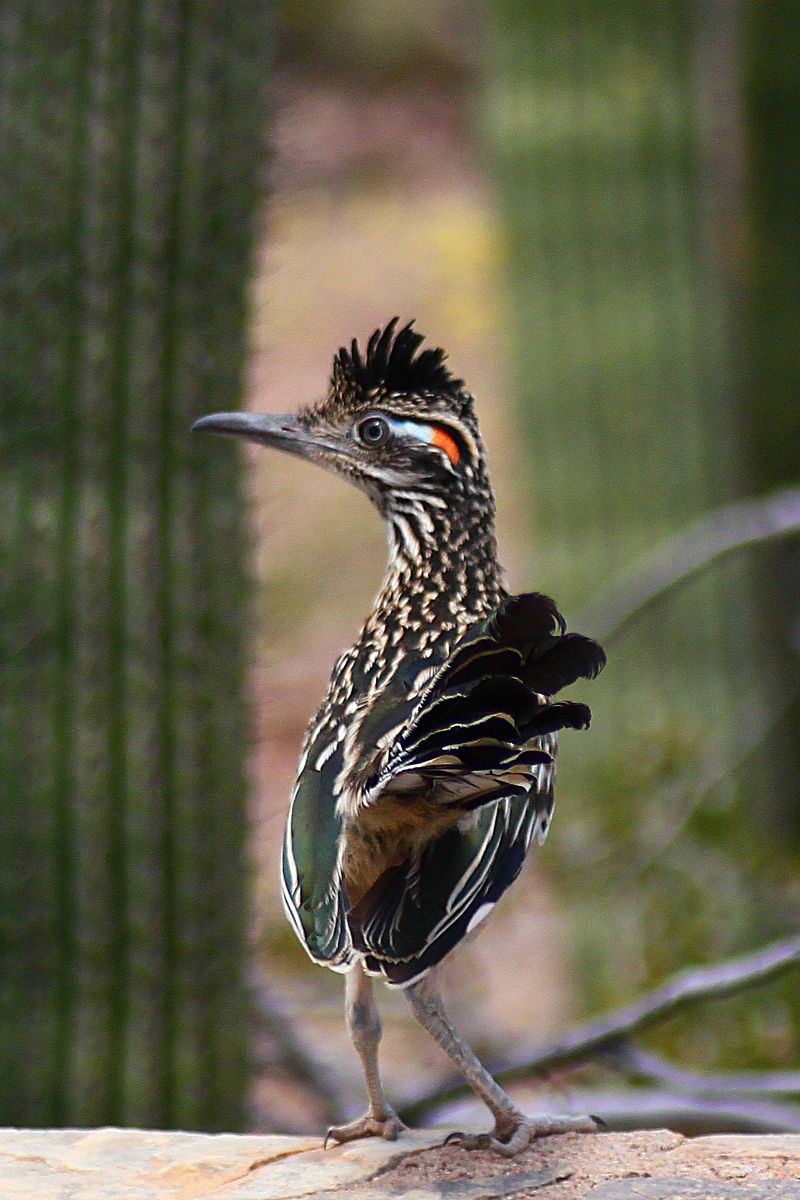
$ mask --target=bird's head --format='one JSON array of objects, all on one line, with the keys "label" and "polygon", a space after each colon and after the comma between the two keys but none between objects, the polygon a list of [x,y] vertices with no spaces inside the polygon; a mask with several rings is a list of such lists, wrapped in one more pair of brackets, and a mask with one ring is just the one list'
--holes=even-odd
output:
[{"label": "bird's head", "polygon": [[242,437],[298,455],[338,473],[365,491],[384,514],[390,514],[396,505],[407,506],[411,495],[419,505],[455,503],[471,490],[481,487],[485,480],[484,458],[471,396],[465,392],[462,381],[453,377],[445,364],[445,353],[440,349],[419,349],[423,340],[410,323],[397,331],[397,317],[371,335],[364,354],[354,338],[350,348],[341,348],[335,356],[329,390],[321,401],[288,416],[245,412],[215,414],[201,418],[192,428]]}]

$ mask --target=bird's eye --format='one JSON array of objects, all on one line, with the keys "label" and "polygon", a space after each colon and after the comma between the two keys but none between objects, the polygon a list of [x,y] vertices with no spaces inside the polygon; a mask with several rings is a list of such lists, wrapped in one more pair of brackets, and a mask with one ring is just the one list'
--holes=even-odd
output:
[{"label": "bird's eye", "polygon": [[384,446],[391,436],[391,429],[385,418],[372,416],[359,423],[357,427],[357,435],[362,444],[371,448]]}]

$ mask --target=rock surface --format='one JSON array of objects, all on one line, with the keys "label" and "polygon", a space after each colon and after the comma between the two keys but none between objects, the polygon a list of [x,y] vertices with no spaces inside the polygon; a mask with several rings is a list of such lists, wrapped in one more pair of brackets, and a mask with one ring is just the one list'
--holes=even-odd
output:
[{"label": "rock surface", "polygon": [[112,1129],[34,1131],[0,1130],[0,1196],[5,1200],[279,1200],[346,1197],[351,1200],[488,1200],[505,1197],[547,1200],[691,1200],[800,1200],[800,1135],[722,1136],[687,1139],[667,1131],[615,1134],[569,1135],[545,1139],[514,1160],[506,1161],[486,1152],[471,1153],[441,1144],[446,1131],[409,1132],[394,1144],[372,1139],[323,1151],[319,1138],[221,1135]]}]

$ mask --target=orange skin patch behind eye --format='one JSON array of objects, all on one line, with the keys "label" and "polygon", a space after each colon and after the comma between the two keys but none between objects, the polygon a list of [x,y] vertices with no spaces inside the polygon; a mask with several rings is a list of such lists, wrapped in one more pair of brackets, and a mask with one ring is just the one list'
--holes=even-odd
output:
[{"label": "orange skin patch behind eye", "polygon": [[444,451],[453,465],[457,467],[461,458],[461,454],[457,443],[454,438],[439,425],[432,425],[432,430],[431,443]]}]

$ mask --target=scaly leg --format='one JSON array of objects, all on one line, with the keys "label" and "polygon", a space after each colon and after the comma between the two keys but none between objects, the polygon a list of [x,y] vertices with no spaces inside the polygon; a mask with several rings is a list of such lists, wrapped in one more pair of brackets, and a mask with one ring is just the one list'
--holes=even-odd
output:
[{"label": "scaly leg", "polygon": [[395,1140],[404,1126],[386,1098],[380,1081],[378,1063],[378,1048],[382,1032],[380,1017],[373,997],[372,980],[358,963],[347,973],[345,998],[346,1018],[351,1040],[360,1058],[364,1072],[369,1099],[369,1107],[364,1116],[346,1125],[330,1128],[326,1134],[325,1146],[330,1138],[339,1143],[371,1135],[380,1136],[387,1140]]},{"label": "scaly leg", "polygon": [[510,1157],[525,1149],[533,1139],[554,1133],[596,1131],[597,1123],[589,1116],[526,1117],[515,1105],[480,1062],[476,1055],[462,1040],[450,1022],[435,984],[429,975],[419,983],[410,985],[406,991],[415,1016],[446,1052],[474,1092],[489,1108],[495,1119],[495,1129],[490,1133],[472,1135],[461,1133],[451,1134],[447,1140],[468,1149],[491,1149]]}]

